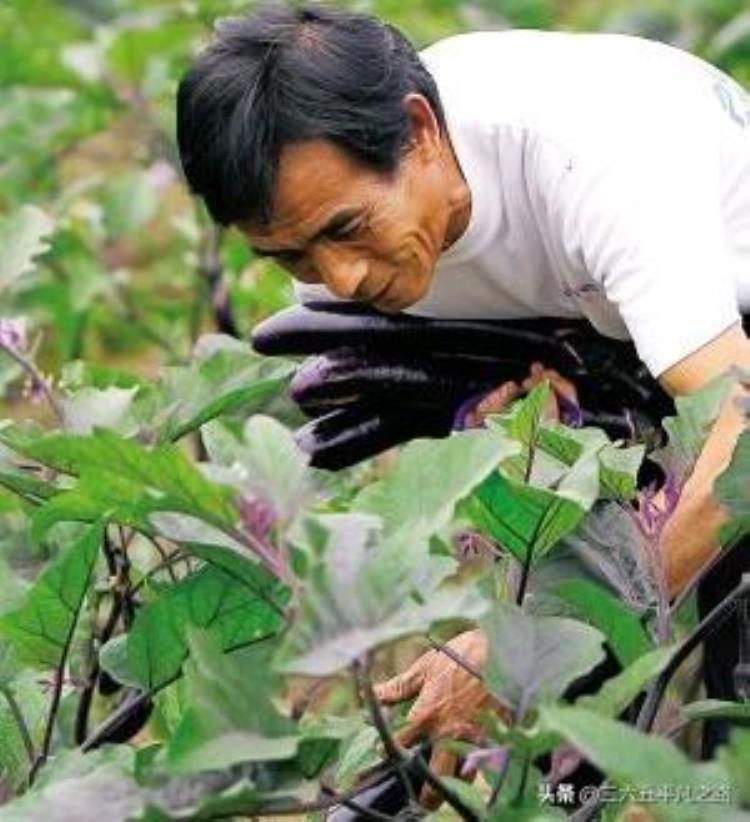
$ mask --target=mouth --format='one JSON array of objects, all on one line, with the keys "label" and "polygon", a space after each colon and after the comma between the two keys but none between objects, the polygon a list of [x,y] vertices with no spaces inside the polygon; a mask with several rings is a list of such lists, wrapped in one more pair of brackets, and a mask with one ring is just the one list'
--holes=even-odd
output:
[{"label": "mouth", "polygon": [[408,301],[404,301],[403,296],[398,293],[398,288],[394,277],[386,286],[375,295],[371,302],[377,309],[387,312],[397,312],[411,303]]},{"label": "mouth", "polygon": [[371,294],[359,293],[355,295],[358,300],[371,304],[375,304],[383,298],[384,298],[394,283],[395,277],[390,278],[383,286],[377,288]]}]

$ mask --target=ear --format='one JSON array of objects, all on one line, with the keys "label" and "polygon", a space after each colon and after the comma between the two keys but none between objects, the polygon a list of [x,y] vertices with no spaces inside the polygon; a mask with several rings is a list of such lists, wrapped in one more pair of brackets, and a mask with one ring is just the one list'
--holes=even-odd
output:
[{"label": "ear", "polygon": [[442,138],[440,126],[429,102],[423,95],[416,93],[410,93],[404,97],[403,104],[409,118],[411,134],[409,144],[409,152],[415,152],[425,159],[432,160],[440,154],[442,146]]}]

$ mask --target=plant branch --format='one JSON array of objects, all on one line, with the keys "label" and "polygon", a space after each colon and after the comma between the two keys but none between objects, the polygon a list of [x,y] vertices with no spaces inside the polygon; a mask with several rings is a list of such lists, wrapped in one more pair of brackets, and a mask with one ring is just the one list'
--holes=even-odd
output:
[{"label": "plant branch", "polygon": [[[695,648],[716,630],[729,617],[739,601],[750,595],[750,574],[744,574],[738,586],[703,619],[676,650],[669,662],[649,688],[636,723],[636,729],[648,733],[653,725],[658,709],[667,687],[672,677],[680,666]],[[571,822],[586,822],[593,819],[601,804],[599,797],[595,795],[571,816]]]},{"label": "plant branch", "polygon": [[480,670],[470,661],[454,650],[448,645],[439,641],[428,635],[427,639],[434,649],[444,654],[451,659],[454,663],[460,667],[473,677],[483,682],[483,676]]},{"label": "plant branch", "polygon": [[644,733],[651,730],[659,706],[670,680],[682,663],[696,647],[715,631],[731,614],[740,600],[750,595],[750,574],[744,574],[739,585],[702,620],[676,650],[665,667],[650,687],[635,726]]},{"label": "plant branch", "polygon": [[545,522],[548,509],[546,509],[544,513],[539,519],[531,538],[528,543],[527,549],[523,564],[521,577],[517,594],[516,603],[519,607],[522,606],[525,596],[532,565],[535,544],[541,530],[542,524]]},{"label": "plant branch", "polygon": [[[365,701],[369,709],[373,722],[382,742],[388,758],[395,764],[407,765],[408,761],[405,751],[400,747],[393,737],[383,714],[379,703],[375,695],[369,673],[369,662],[364,665],[357,665],[355,668]],[[414,760],[414,765],[418,770],[420,775],[456,812],[460,817],[468,822],[478,822],[477,815],[434,773],[418,754]]]},{"label": "plant branch", "polygon": [[178,581],[173,572],[172,566],[180,562],[186,561],[190,558],[179,550],[174,553],[169,555],[158,564],[148,570],[138,582],[134,584],[131,590],[131,594],[134,595],[151,579],[159,573],[165,570],[171,571],[170,577],[173,582]]},{"label": "plant branch", "polygon": [[39,771],[47,761],[51,746],[54,727],[61,700],[63,685],[65,664],[70,643],[69,638],[60,662],[54,672],[52,696],[45,725],[44,737],[41,748],[36,757],[29,774],[28,782],[31,787]]},{"label": "plant branch", "polygon": [[32,360],[16,349],[0,340],[0,350],[5,351],[9,357],[15,361],[30,378],[34,386],[39,388],[43,393],[58,422],[62,427],[64,424],[64,414],[62,406],[54,392],[49,384]]}]

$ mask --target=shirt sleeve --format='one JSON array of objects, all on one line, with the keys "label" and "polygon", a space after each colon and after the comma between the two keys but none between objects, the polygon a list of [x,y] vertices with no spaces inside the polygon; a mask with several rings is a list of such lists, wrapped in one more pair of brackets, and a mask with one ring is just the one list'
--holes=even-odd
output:
[{"label": "shirt sleeve", "polygon": [[570,153],[563,164],[558,150],[553,151],[558,170],[550,212],[571,265],[582,267],[622,317],[642,361],[656,377],[721,334],[740,319],[737,292],[721,210],[719,133],[712,112],[679,99],[641,112],[639,118],[623,127],[624,134],[602,131],[600,144],[589,143],[585,149]]}]

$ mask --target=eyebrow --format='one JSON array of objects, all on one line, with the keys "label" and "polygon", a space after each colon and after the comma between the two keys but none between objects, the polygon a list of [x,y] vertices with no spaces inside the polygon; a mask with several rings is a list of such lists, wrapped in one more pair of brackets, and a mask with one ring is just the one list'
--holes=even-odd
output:
[{"label": "eyebrow", "polygon": [[298,248],[289,247],[285,248],[260,248],[253,246],[253,250],[260,256],[269,257],[281,256],[291,254],[297,254],[302,252],[306,246],[310,245],[321,238],[336,232],[361,215],[364,210],[357,208],[349,208],[336,213],[320,228],[307,240]]}]

